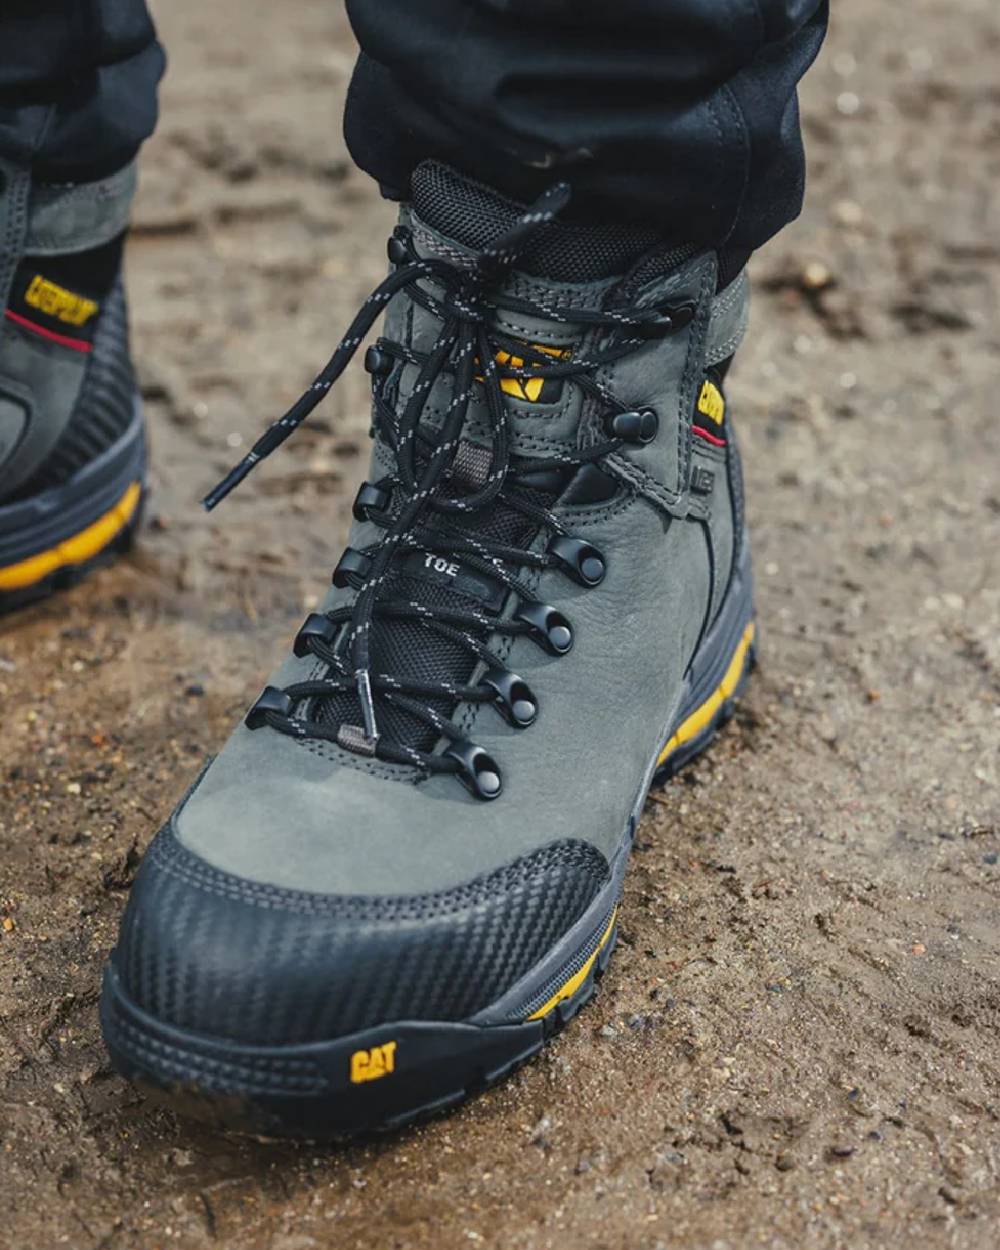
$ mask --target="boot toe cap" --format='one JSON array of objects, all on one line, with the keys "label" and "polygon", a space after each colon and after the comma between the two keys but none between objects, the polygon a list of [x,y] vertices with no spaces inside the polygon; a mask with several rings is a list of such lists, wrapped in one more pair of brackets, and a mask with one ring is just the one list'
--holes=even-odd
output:
[{"label": "boot toe cap", "polygon": [[583,841],[559,840],[457,887],[432,893],[367,896],[313,893],[266,884],[224,871],[188,849],[169,823],[152,842],[134,885],[112,961],[122,990],[137,1008],[176,1028],[255,1045],[296,1044],[344,1036],[371,1026],[397,1020],[461,1021],[488,1006],[526,974],[582,915],[608,879],[608,865],[600,851]]}]

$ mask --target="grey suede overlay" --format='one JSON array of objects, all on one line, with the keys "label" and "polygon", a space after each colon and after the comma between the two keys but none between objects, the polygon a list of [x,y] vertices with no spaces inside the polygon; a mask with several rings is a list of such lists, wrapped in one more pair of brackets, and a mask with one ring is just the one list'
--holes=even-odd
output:
[{"label": "grey suede overlay", "polygon": [[705,363],[709,366],[720,363],[731,357],[740,345],[748,328],[750,309],[750,286],[748,273],[745,269],[729,285],[713,299],[710,323],[706,344]]},{"label": "grey suede overlay", "polygon": [[[607,559],[607,576],[598,588],[584,589],[553,569],[525,577],[539,598],[566,614],[574,628],[574,648],[563,658],[550,657],[527,638],[490,641],[496,653],[530,684],[539,702],[538,720],[526,730],[513,729],[487,706],[461,705],[454,714],[464,733],[495,756],[504,777],[504,793],[493,803],[474,800],[451,776],[422,777],[413,770],[354,755],[332,744],[239,727],[173,819],[182,843],[210,863],[237,876],[288,888],[335,894],[399,894],[448,889],[559,839],[585,839],[609,858],[616,849],[652,757],[669,735],[681,695],[682,679],[732,563],[732,520],[724,461],[691,443],[691,413],[709,356],[745,327],[746,282],[721,303],[716,295],[715,255],[698,256],[642,291],[641,300],[692,299],[698,314],[687,330],[649,345],[603,372],[602,380],[623,402],[653,405],[661,416],[658,437],[649,447],[631,448],[614,457],[620,492],[608,502],[561,512],[569,532],[595,544]],[[549,456],[594,436],[577,388],[566,384],[558,402],[544,406],[510,398],[512,437],[519,454]],[[438,327],[429,315],[399,299],[389,313],[385,334],[428,351]],[[515,274],[511,288],[558,301],[593,305],[611,284],[550,284]],[[567,344],[586,356],[586,337],[577,327],[511,318],[510,331],[535,343]],[[281,686],[319,673],[316,660],[289,657],[268,682]],[[715,468],[715,486],[707,499],[691,494],[688,480],[693,456]],[[348,542],[358,548],[378,540],[378,530],[367,523],[354,523]],[[421,226],[417,245],[464,251]],[[439,414],[450,399],[450,381],[442,378],[432,398]],[[413,384],[416,368],[405,364],[398,373],[402,400]],[[323,607],[350,602],[351,590],[332,590]],[[484,431],[481,412],[471,427],[475,438]]]},{"label": "grey suede overlay", "polygon": [[52,255],[88,250],[108,242],[127,228],[137,181],[137,167],[134,161],[108,178],[84,184],[46,185],[33,187],[24,251],[33,254]]},{"label": "grey suede overlay", "polygon": [[67,426],[83,381],[88,357],[41,338],[23,333],[13,326],[3,323],[0,327],[0,497],[9,494],[29,478],[46,459]]},{"label": "grey suede overlay", "polygon": [[542,709],[535,726],[514,731],[489,709],[458,709],[475,740],[494,754],[503,769],[505,793],[489,805],[474,800],[450,777],[414,782],[412,774],[371,761],[365,769],[346,765],[342,752],[239,726],[179,815],[176,829],[183,843],[211,863],[236,875],[291,888],[333,893],[387,894],[445,889],[563,837],[584,839],[610,856],[620,838],[644,772],[676,708],[683,672],[697,642],[709,600],[708,567],[701,528],[691,523],[670,524],[644,501],[632,497],[620,511],[608,510],[577,526],[577,532],[599,545],[610,561],[606,580],[598,590],[584,591],[554,572],[544,575],[538,592],[570,617],[577,637],[572,653],[556,660],[521,638],[510,647],[506,663],[530,682]]}]

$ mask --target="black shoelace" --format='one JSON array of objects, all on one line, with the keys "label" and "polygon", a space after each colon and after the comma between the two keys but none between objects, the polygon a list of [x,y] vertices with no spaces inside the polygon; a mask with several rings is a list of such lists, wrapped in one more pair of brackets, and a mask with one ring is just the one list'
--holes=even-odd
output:
[{"label": "black shoelace", "polygon": [[[526,682],[507,670],[487,644],[486,638],[528,636],[553,655],[563,655],[572,645],[572,626],[563,615],[536,598],[517,570],[558,568],[584,586],[596,586],[605,576],[604,556],[593,546],[569,535],[556,515],[525,484],[547,470],[560,472],[599,461],[628,442],[645,442],[655,435],[656,417],[652,410],[630,411],[594,378],[595,370],[690,322],[692,306],[583,308],[520,298],[501,292],[503,276],[528,242],[566,207],[570,189],[561,183],[543,194],[494,245],[472,256],[468,267],[437,257],[418,257],[407,230],[397,229],[388,246],[394,268],[366,300],[325,367],[298,401],[258,439],[253,448],[203,500],[211,510],[290,435],[330,390],[392,298],[402,291],[442,323],[434,348],[425,353],[383,338],[373,350],[374,425],[395,459],[393,474],[359,489],[354,513],[382,530],[381,540],[363,551],[346,548],[333,579],[357,592],[352,605],[310,616],[296,640],[296,654],[316,656],[327,668],[323,678],[265,690],[248,715],[246,723],[299,737],[331,740],[354,752],[433,773],[454,773],[479,798],[495,798],[502,790],[496,761],[468,740],[438,707],[463,702],[494,704],[511,725],[526,727],[537,717],[538,705]],[[513,458],[502,380],[571,382],[602,405],[608,438],[576,452],[527,461]],[[371,670],[370,636],[373,619],[414,621],[459,645],[486,668],[478,682],[420,681]],[[394,560],[414,550],[456,563],[517,598],[514,612],[469,606],[433,606],[391,592]],[[601,347],[586,357],[549,354],[503,332],[494,319],[500,310],[606,330]],[[470,528],[471,517],[500,504],[552,536],[545,550],[511,545]],[[378,731],[377,699],[408,713],[444,739],[443,748],[424,752]],[[315,713],[324,700],[356,690],[363,724],[331,723]],[[462,437],[471,399],[479,387],[485,396],[489,441],[485,447]],[[388,378],[400,362],[417,367],[418,377],[400,414],[386,394]],[[437,427],[422,419],[437,378],[452,375],[452,396]]]}]

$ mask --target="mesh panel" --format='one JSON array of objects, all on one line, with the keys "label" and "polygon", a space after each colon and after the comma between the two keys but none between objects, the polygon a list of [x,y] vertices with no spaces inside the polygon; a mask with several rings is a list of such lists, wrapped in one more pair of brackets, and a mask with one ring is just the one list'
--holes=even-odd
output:
[{"label": "mesh panel", "polygon": [[[518,259],[517,269],[557,281],[580,282],[610,277],[625,271],[634,259],[659,241],[655,231],[627,225],[595,226],[556,222],[548,226]],[[426,160],[414,171],[411,187],[413,207],[420,219],[449,238],[473,249],[483,249],[511,227],[525,208],[481,184],[464,178],[443,164]]]},{"label": "mesh panel", "polygon": [[[457,685],[467,684],[478,660],[464,647],[413,620],[374,620],[370,634],[372,671],[421,682],[450,682]],[[436,581],[394,570],[380,597],[412,599],[427,606],[457,610],[482,609],[482,602]],[[511,507],[500,505],[464,519],[463,528],[499,543],[516,547],[528,545],[537,529],[536,524]],[[410,713],[376,697],[380,729],[395,741],[421,751],[431,751],[438,733]],[[325,724],[360,723],[361,715],[360,703],[352,690],[319,701],[313,715]],[[425,704],[444,716],[451,716],[455,705],[453,699],[426,699]],[[555,496],[541,491],[525,489],[518,493],[534,502],[550,503]],[[486,631],[470,628],[470,634],[485,642]]]}]

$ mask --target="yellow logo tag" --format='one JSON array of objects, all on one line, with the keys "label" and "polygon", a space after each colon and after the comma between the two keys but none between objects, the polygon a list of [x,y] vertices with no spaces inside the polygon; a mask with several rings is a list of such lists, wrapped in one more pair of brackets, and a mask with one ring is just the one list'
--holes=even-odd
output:
[{"label": "yellow logo tag", "polygon": [[705,380],[698,399],[697,410],[720,426],[723,422],[725,411],[725,404],[723,396],[717,387],[711,381]]},{"label": "yellow logo tag", "polygon": [[96,301],[76,294],[39,275],[34,276],[25,294],[26,303],[67,324],[75,326],[82,326],[98,311],[99,306]]},{"label": "yellow logo tag", "polygon": [[397,1046],[397,1041],[391,1041],[382,1045],[376,1046],[368,1050],[363,1049],[352,1053],[350,1067],[350,1079],[353,1084],[379,1079],[394,1072],[395,1054]]},{"label": "yellow logo tag", "polygon": [[[550,394],[553,400],[558,397],[561,387],[561,380],[536,377],[523,378],[505,377],[500,380],[502,392],[518,399],[531,402],[548,401]],[[498,364],[524,368],[525,364],[523,359],[500,349],[496,354],[495,358]],[[570,354],[569,350],[538,344],[532,344],[536,350],[561,360],[567,359]]]}]

